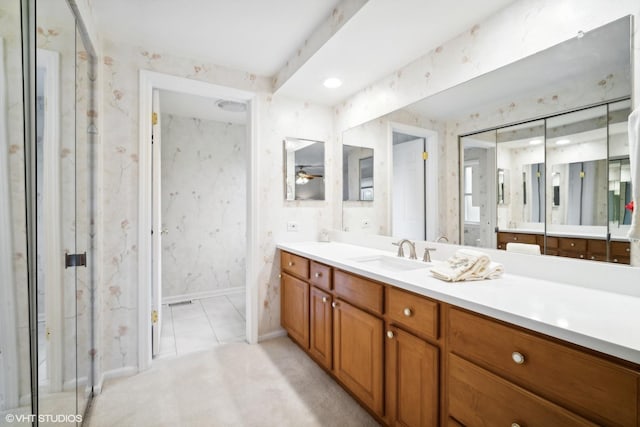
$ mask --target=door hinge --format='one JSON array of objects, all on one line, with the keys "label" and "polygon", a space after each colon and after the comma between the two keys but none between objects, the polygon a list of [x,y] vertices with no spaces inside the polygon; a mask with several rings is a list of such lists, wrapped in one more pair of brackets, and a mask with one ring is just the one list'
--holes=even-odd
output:
[{"label": "door hinge", "polygon": [[422,156],[423,160],[427,160],[428,158],[428,152],[426,151],[425,150],[422,154]]},{"label": "door hinge", "polygon": [[581,179],[585,178],[585,173],[584,171],[580,171],[580,177]]},{"label": "door hinge", "polygon": [[152,112],[152,125],[157,125],[158,121],[158,117],[156,112]]},{"label": "door hinge", "polygon": [[158,323],[158,312],[157,310],[153,310],[151,316],[152,323],[154,324]]},{"label": "door hinge", "polygon": [[87,265],[86,258],[86,252],[85,252],[81,254],[72,254],[66,253],[65,256],[65,268],[83,266],[87,267],[85,266]]}]

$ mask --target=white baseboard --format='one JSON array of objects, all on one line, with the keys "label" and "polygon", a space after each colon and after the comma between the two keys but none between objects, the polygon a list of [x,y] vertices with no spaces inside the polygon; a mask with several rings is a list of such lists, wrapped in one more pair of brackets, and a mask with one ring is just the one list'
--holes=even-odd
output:
[{"label": "white baseboard", "polygon": [[235,287],[212,290],[213,291],[205,291],[188,294],[166,297],[162,298],[162,305],[169,304],[178,303],[188,301],[221,296],[241,293],[247,291],[243,285],[239,287]]},{"label": "white baseboard", "polygon": [[138,369],[134,367],[125,367],[107,371],[102,374],[97,384],[93,388],[94,395],[100,394],[105,381],[117,378],[135,375],[138,373]]},{"label": "white baseboard", "polygon": [[287,333],[284,329],[280,329],[275,331],[260,335],[258,338],[258,342],[266,341],[267,340],[285,336],[287,335]]}]

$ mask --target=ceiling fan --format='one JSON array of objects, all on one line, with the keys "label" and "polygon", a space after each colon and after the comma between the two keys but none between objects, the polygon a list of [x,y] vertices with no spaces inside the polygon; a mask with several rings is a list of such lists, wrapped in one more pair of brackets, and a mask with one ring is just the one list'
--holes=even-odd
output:
[{"label": "ceiling fan", "polygon": [[322,178],[324,175],[317,174],[313,174],[307,173],[304,168],[310,169],[308,168],[320,168],[323,166],[313,165],[297,165],[296,167],[300,169],[296,173],[296,184],[306,184],[310,180],[316,178]]}]

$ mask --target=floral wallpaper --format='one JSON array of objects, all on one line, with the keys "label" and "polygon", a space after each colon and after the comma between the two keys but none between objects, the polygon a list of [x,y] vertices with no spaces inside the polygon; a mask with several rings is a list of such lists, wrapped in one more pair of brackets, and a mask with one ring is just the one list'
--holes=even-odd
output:
[{"label": "floral wallpaper", "polygon": [[187,299],[191,296],[228,288],[245,286],[246,244],[246,181],[248,145],[246,126],[167,114],[161,115],[162,176],[162,224],[169,232],[162,237],[162,293],[163,297],[183,297]]}]

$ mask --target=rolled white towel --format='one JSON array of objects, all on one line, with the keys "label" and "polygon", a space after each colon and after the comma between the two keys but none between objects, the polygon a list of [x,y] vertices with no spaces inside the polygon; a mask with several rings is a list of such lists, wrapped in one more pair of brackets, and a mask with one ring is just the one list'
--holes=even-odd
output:
[{"label": "rolled white towel", "polygon": [[495,278],[499,277],[504,271],[502,264],[496,263],[492,263],[488,255],[484,253],[470,249],[460,249],[444,263],[436,265],[430,270],[434,277],[442,280],[451,282],[479,280]]}]

